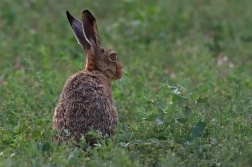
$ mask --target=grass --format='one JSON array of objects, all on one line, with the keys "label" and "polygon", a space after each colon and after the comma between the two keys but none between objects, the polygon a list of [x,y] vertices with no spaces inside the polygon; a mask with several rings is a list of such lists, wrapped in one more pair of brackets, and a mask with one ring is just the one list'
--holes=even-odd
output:
[{"label": "grass", "polygon": [[[172,1],[163,0],[155,1],[137,1],[127,0],[115,2],[110,0],[106,1],[71,1],[13,0],[2,0],[0,7],[0,51],[0,166],[145,166],[251,166],[252,144],[252,41],[251,2],[247,0],[234,1],[220,0],[204,1],[200,0],[184,1],[186,0]],[[113,83],[113,97],[119,113],[120,122],[116,129],[116,134],[109,139],[104,139],[94,148],[88,147],[84,141],[80,144],[89,148],[85,151],[75,148],[74,142],[57,146],[52,139],[56,132],[52,130],[52,120],[53,112],[64,83],[69,76],[83,68],[84,56],[81,48],[77,43],[73,35],[65,15],[65,10],[69,10],[73,15],[80,18],[83,9],[89,9],[97,20],[102,46],[116,50],[125,68],[125,75],[123,79]]]}]

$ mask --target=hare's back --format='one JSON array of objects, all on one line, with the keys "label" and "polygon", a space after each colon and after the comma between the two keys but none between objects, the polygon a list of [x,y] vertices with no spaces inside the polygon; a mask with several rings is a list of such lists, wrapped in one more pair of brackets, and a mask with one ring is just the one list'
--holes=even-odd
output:
[{"label": "hare's back", "polygon": [[72,133],[76,133],[76,135],[82,133],[86,133],[91,127],[95,130],[99,130],[105,134],[109,134],[117,123],[118,119],[117,117],[117,113],[112,103],[110,98],[105,94],[107,87],[100,76],[87,73],[81,73],[76,74],[68,79],[64,87],[62,94],[63,101],[65,110],[64,115],[65,120],[66,124],[66,128],[70,130]]},{"label": "hare's back", "polygon": [[98,104],[102,103],[102,104],[109,100],[104,93],[104,91],[106,88],[101,77],[98,76],[91,73],[81,72],[79,72],[68,79],[65,85],[63,90],[66,104],[69,105],[76,105],[76,108],[79,104],[80,106],[78,107],[89,108],[89,110],[91,110],[93,106],[94,108],[92,109],[96,109]]}]

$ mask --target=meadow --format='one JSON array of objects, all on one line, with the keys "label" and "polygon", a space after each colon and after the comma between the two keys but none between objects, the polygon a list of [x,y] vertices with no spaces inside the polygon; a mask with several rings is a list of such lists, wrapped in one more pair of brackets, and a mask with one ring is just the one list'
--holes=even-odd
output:
[{"label": "meadow", "polygon": [[[30,166],[34,167],[83,166],[136,167],[140,166],[177,167],[232,167],[247,167],[252,166],[252,14],[252,2],[248,0],[190,0],[161,0],[153,1],[149,0],[141,1],[128,0],[116,1],[108,0],[104,1],[82,0],[73,1],[61,0],[1,0],[0,5],[0,167]],[[72,15],[80,19],[82,10],[89,9],[96,18],[102,46],[115,50],[125,68],[124,78],[113,83],[113,98],[119,114],[119,123],[113,136],[103,139],[92,149],[83,139],[78,149],[73,141],[58,146],[53,137],[57,134],[52,128],[52,116],[64,83],[70,75],[82,69],[85,61],[85,56],[73,35],[65,14],[66,9],[70,11]]]}]

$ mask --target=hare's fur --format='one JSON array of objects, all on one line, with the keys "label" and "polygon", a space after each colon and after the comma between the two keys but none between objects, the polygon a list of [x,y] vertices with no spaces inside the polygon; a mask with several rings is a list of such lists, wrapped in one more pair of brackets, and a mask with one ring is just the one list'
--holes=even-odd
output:
[{"label": "hare's fur", "polygon": [[[69,138],[73,138],[78,142],[83,135],[88,141],[89,139],[87,133],[90,129],[101,132],[102,135],[108,135],[113,134],[114,129],[118,122],[118,114],[112,100],[111,87],[111,81],[121,78],[123,74],[123,67],[118,58],[115,60],[111,60],[116,53],[113,51],[104,49],[99,46],[99,39],[95,20],[89,11],[84,11],[83,14],[82,23],[67,13],[70,24],[77,40],[83,48],[87,56],[86,61],[85,69],[74,74],[68,78],[64,86],[57,105],[54,112],[53,121],[53,128],[59,132],[59,137],[62,140],[66,140]],[[89,30],[92,29],[91,32],[85,32],[85,27]],[[69,132],[70,136],[66,136],[65,131]],[[80,31],[82,25],[83,35]]]}]

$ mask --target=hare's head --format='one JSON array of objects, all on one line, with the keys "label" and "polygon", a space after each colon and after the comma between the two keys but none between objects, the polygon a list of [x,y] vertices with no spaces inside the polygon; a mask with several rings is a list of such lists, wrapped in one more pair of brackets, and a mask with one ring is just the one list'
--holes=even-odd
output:
[{"label": "hare's head", "polygon": [[82,20],[80,21],[75,18],[67,11],[66,14],[73,31],[74,34],[78,42],[82,47],[86,55],[86,61],[85,70],[89,71],[93,71],[96,70],[100,71],[109,78],[113,80],[120,79],[123,75],[123,67],[115,51],[110,50],[100,47],[100,43],[95,19],[92,15],[88,10],[84,10],[82,14]]}]

